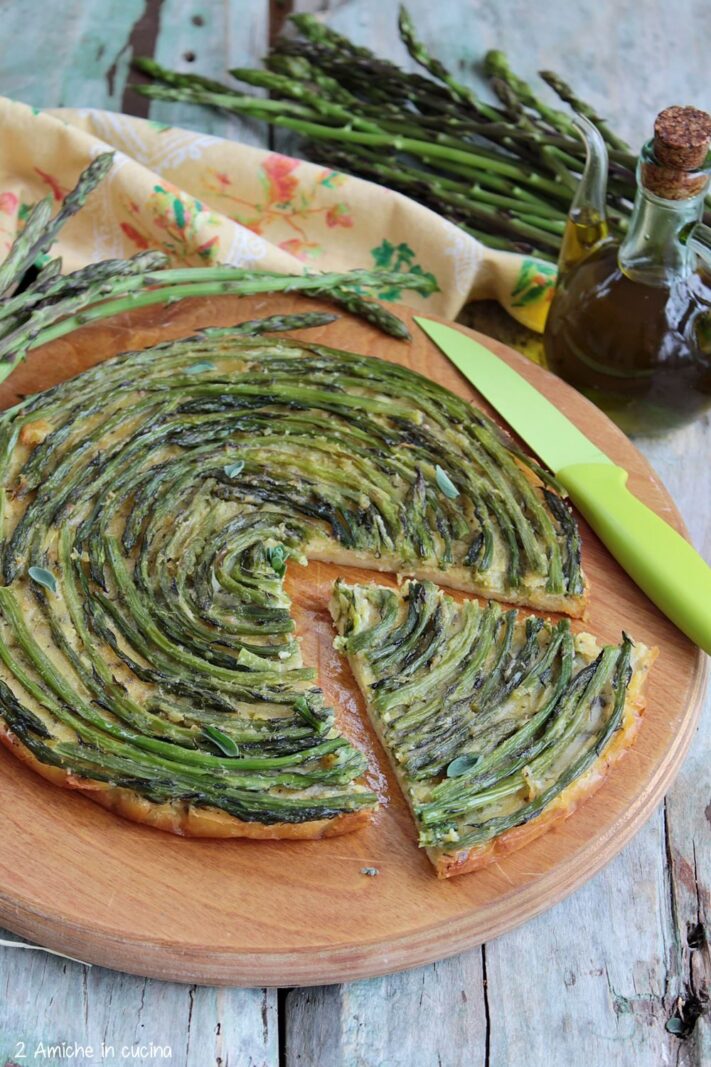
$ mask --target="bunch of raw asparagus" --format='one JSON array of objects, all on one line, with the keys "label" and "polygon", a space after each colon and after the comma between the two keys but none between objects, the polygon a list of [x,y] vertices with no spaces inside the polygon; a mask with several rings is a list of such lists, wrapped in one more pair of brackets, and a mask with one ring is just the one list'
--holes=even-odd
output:
[{"label": "bunch of raw asparagus", "polygon": [[[290,19],[299,36],[282,36],[265,60],[266,69],[233,69],[232,77],[269,92],[269,96],[254,97],[202,76],[169,71],[151,59],[138,59],[134,65],[154,82],[133,86],[140,93],[153,99],[184,101],[225,109],[291,130],[305,138],[305,151],[315,161],[362,176],[401,191],[426,204],[493,247],[555,258],[563,232],[567,209],[584,163],[585,150],[569,114],[548,106],[510,69],[503,53],[496,51],[487,54],[484,65],[500,103],[493,107],[453,77],[417,38],[408,12],[401,7],[398,28],[410,55],[429,75],[408,72],[342,36],[311,15],[295,15]],[[608,145],[610,160],[609,205],[611,233],[623,231],[635,189],[635,156],[598,115],[552,72],[540,75],[566,103],[595,122]]]},{"label": "bunch of raw asparagus", "polygon": [[[29,350],[58,338],[79,327],[131,309],[181,300],[187,297],[298,292],[309,297],[325,299],[366,320],[390,335],[404,340],[411,336],[402,320],[366,295],[388,285],[430,294],[436,287],[431,275],[378,270],[310,275],[292,275],[224,266],[167,269],[168,257],[160,251],[145,251],[127,260],[112,259],[94,263],[68,274],[61,274],[62,261],[47,255],[65,222],[83,206],[87,197],[109,171],[114,153],[100,154],[82,174],[75,188],[67,196],[53,218],[51,196],[37,203],[28,212],[25,223],[0,268],[0,381],[4,380]],[[332,322],[335,316],[316,312],[297,315],[274,315],[261,321],[243,323],[244,332],[251,334],[319,326]]]}]

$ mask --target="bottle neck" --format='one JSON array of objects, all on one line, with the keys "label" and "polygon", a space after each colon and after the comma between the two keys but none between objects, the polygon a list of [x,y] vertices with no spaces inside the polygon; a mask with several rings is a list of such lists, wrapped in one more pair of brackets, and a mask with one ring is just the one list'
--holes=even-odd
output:
[{"label": "bottle neck", "polygon": [[695,257],[687,241],[691,229],[702,217],[706,187],[693,197],[676,200],[663,199],[646,188],[640,178],[638,168],[638,189],[627,235],[621,245],[618,256],[619,269],[633,281],[655,286],[671,286],[674,282],[691,274],[695,267]]}]

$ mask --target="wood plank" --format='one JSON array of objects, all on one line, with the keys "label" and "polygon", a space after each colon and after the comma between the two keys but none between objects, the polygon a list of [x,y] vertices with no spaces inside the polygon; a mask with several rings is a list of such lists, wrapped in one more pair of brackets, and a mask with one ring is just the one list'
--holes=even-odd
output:
[{"label": "wood plank", "polygon": [[474,1065],[485,1063],[487,1034],[487,1010],[481,995],[483,976],[482,950],[476,950],[430,966],[371,980],[290,992],[286,999],[286,1023],[285,1062],[300,1067],[310,1067],[314,1064],[371,1067],[398,1065],[410,1067],[459,1067],[463,1064]]},{"label": "wood plank", "polygon": [[[218,80],[231,81],[226,72],[232,67],[257,65],[268,50],[269,24],[269,10],[267,2],[249,3],[240,2],[226,3],[222,0],[162,0],[155,59],[172,69],[207,75]],[[268,144],[268,132],[262,124],[190,105],[152,101],[148,113],[153,120],[262,146]],[[136,114],[139,99],[136,93],[126,95],[126,110]]]},{"label": "wood plank", "polygon": [[[152,981],[59,959],[47,954],[0,947],[0,1064],[34,1064],[48,1062],[75,1062],[87,1067],[113,1067],[121,1063],[170,1064],[174,1067],[229,1067],[278,1067],[277,994],[275,990],[214,989]],[[63,1044],[93,1048],[92,1053],[71,1056],[45,1053],[40,1049]],[[14,935],[1,932],[0,937],[14,939]]]},{"label": "wood plank", "polygon": [[[77,0],[51,6],[30,0],[28,4],[12,3],[3,5],[3,32],[0,38],[0,93],[39,107],[89,107],[118,110],[258,145],[268,144],[268,132],[264,125],[200,108],[148,100],[129,90],[128,82],[142,79],[129,68],[134,55],[154,55],[160,62],[178,69],[224,78],[230,66],[258,64],[266,52],[269,32],[269,10],[267,2],[227,4],[220,0],[124,0],[120,3],[98,4]],[[34,20],[41,18],[42,32],[27,32],[27,8],[35,8]]]},{"label": "wood plank", "polygon": [[[665,842],[666,880],[671,903],[672,951],[679,977],[679,1002],[673,1006],[672,1017],[681,1023],[672,1022],[684,1036],[680,1061],[699,1066],[711,1062],[711,1016],[709,1012],[709,995],[711,988],[711,952],[709,946],[711,907],[711,856],[709,827],[711,822],[711,696],[710,692],[691,751],[665,803]],[[644,441],[642,449],[661,475],[678,505],[687,516],[692,539],[707,560],[711,560],[711,494],[709,490],[708,457],[711,453],[711,420],[706,416],[673,436]],[[673,1053],[680,1043],[671,1041]]]},{"label": "wood plank", "polygon": [[[709,950],[698,926],[708,923],[709,893],[708,799],[711,794],[711,703],[708,699],[694,747],[664,807],[605,872],[552,911],[484,948],[489,989],[478,992],[489,1008],[488,1054],[467,1061],[499,1067],[522,1061],[538,1067],[575,1063],[584,1055],[587,1067],[619,1064],[654,1067],[663,1062],[698,1066],[711,1061],[711,1027],[708,1014]],[[530,80],[544,66],[559,71],[636,146],[647,135],[653,113],[672,102],[709,104],[703,43],[707,36],[704,12],[690,0],[669,7],[660,0],[627,9],[622,20],[611,3],[558,5],[554,16],[542,21],[540,9],[518,0],[478,3],[462,31],[464,4],[432,5],[422,0],[410,0],[408,7],[425,42],[462,80],[481,88],[475,69],[486,48],[504,47],[515,70]],[[696,544],[711,559],[711,494],[698,490],[708,483],[707,458],[711,450],[711,426],[707,418],[672,437],[638,443],[664,479],[688,523]],[[317,1017],[323,1032],[330,1033],[334,1021],[349,1038],[329,1059],[335,1066],[370,1061],[369,1034],[357,1022],[347,986],[324,991],[294,991],[286,1005],[301,1021],[287,1045],[287,1064],[305,1063],[312,1035],[307,1015]],[[330,25],[401,63],[405,54],[394,33],[396,6],[367,0],[337,4],[298,0],[297,9],[324,11]],[[404,997],[397,1027],[418,1032],[421,1063],[435,1063],[450,1051],[447,1040],[423,1024],[419,1006]],[[669,1017],[678,1014],[677,996],[685,1003],[687,1021],[698,1005],[707,1010],[682,1042],[664,1029]],[[438,964],[437,992],[451,965],[450,1004],[456,1000],[458,960]],[[375,1006],[382,996],[382,979],[362,984],[361,998]],[[408,989],[409,974],[391,978],[391,996]],[[396,1067],[410,1062],[394,1048],[387,1062]],[[427,999],[434,976],[423,973],[423,997]],[[668,63],[669,47],[684,61]],[[543,85],[540,94],[551,102],[554,98]]]},{"label": "wood plank", "polygon": [[60,4],[46,4],[31,0],[29,3],[4,4],[2,10],[3,29],[0,38],[0,93],[39,107],[87,107],[118,109],[129,70],[131,31],[143,12],[144,0],[124,0],[119,4],[88,4],[81,0],[68,0]]}]

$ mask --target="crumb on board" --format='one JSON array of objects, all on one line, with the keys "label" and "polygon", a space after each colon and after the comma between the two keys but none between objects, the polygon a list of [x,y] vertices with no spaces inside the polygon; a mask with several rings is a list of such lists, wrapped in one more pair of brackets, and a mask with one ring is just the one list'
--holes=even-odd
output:
[{"label": "crumb on board", "polygon": [[370,877],[375,877],[380,873],[378,868],[374,867],[365,866],[360,869],[360,874]]}]

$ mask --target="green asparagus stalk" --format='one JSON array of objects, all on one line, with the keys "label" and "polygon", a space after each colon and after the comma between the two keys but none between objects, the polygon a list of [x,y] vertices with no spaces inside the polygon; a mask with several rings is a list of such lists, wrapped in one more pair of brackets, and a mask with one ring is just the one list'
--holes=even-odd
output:
[{"label": "green asparagus stalk", "polygon": [[40,235],[48,225],[51,217],[51,198],[47,197],[34,205],[27,216],[24,228],[14,242],[7,257],[0,267],[0,297],[14,286],[22,277],[34,261],[33,249]]},{"label": "green asparagus stalk", "polygon": [[[521,79],[512,71],[504,53],[499,50],[489,50],[484,59],[484,68],[487,75],[493,79],[499,79],[508,88],[514,99],[518,99],[521,104],[540,116],[541,120],[549,126],[570,137],[575,137],[575,127],[569,116],[558,110],[551,108],[536,96],[527,83]],[[506,100],[510,101],[511,97],[507,94]]]},{"label": "green asparagus stalk", "polygon": [[273,315],[257,320],[248,320],[232,327],[218,328],[212,327],[201,331],[202,336],[209,338],[220,336],[248,335],[253,336],[275,332],[285,332],[322,327],[331,324],[339,318],[336,314],[314,312],[308,313],[285,315]]},{"label": "green asparagus stalk", "polygon": [[56,239],[58,233],[67,220],[84,206],[88,196],[106,175],[112,164],[114,152],[106,152],[98,156],[81,175],[75,188],[65,197],[57,214],[50,220],[49,216],[51,200],[45,200],[36,205],[28,219],[23,230],[7,258],[0,268],[0,297],[13,286],[19,284],[25,274],[33,265],[39,256],[48,251]]},{"label": "green asparagus stalk", "polygon": [[35,256],[47,250],[55,240],[59,231],[68,220],[72,216],[83,207],[89,194],[96,188],[105,177],[113,164],[114,152],[110,151],[99,155],[93,161],[81,174],[75,187],[65,196],[60,209],[36,246]]},{"label": "green asparagus stalk", "polygon": [[607,143],[608,147],[630,154],[629,145],[612,131],[605,120],[594,109],[579,98],[568,84],[554,72],[544,70],[539,72],[540,77],[552,88],[563,101],[571,106],[574,111],[587,117],[593,122]]},{"label": "green asparagus stalk", "polygon": [[289,20],[308,40],[333,50],[344,52],[352,57],[362,58],[366,60],[373,60],[378,58],[369,48],[357,45],[349,39],[309,13],[293,14]]},{"label": "green asparagus stalk", "polygon": [[[200,76],[166,70],[153,60],[138,60],[136,66],[154,80],[135,89],[149,98],[190,102],[242,114],[295,132],[305,139],[312,159],[339,161],[338,166],[408,193],[495,247],[531,251],[554,259],[560,243],[561,222],[586,162],[571,116],[546,104],[510,67],[503,53],[494,50],[486,56],[486,68],[501,104],[493,107],[451,74],[420,40],[406,8],[399,9],[399,34],[411,56],[426,73],[409,72],[352,42],[309,14],[291,17],[298,36],[280,37],[260,70],[237,68],[229,72],[238,80],[269,92],[269,97],[252,97],[233,87]],[[634,158],[622,140],[601,123],[610,148],[609,197],[611,233],[622,233],[635,191]],[[553,73],[543,75],[565,102],[600,124],[599,116]]]},{"label": "green asparagus stalk", "polygon": [[38,304],[53,302],[71,295],[80,295],[90,287],[100,296],[103,286],[112,286],[115,278],[142,275],[166,267],[169,261],[167,254],[156,250],[141,252],[127,260],[113,259],[90,264],[67,275],[55,274],[39,276],[33,285],[0,302],[0,337],[8,333],[12,327],[18,325],[21,316],[28,314]]},{"label": "green asparagus stalk", "polygon": [[316,298],[327,299],[366,319],[385,332],[399,339],[409,339],[409,331],[400,319],[380,304],[361,295],[356,289],[371,290],[392,285],[426,294],[434,289],[431,277],[414,273],[367,271],[296,276],[245,270],[230,267],[200,268],[173,269],[141,274],[120,275],[112,280],[95,282],[61,300],[48,302],[35,308],[33,314],[0,338],[0,380],[4,380],[31,349],[63,336],[79,327],[127,311],[163,303],[173,303],[189,297],[224,295],[248,296],[264,293],[299,293]]},{"label": "green asparagus stalk", "polygon": [[457,101],[471,107],[474,112],[493,122],[498,122],[501,118],[501,112],[480,100],[472,90],[455,80],[445,66],[431,54],[424,44],[416,36],[413,22],[406,8],[401,5],[399,9],[398,24],[400,36],[412,58],[423,67],[436,79],[444,83]]}]

